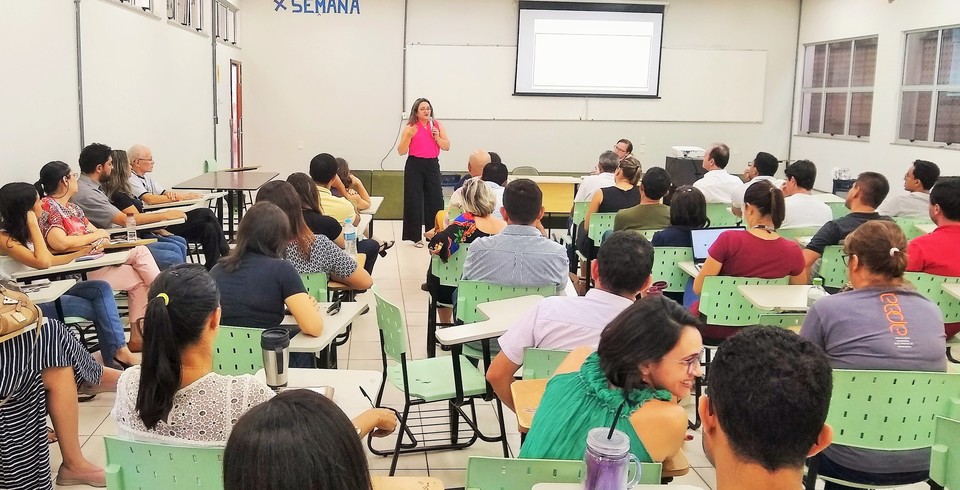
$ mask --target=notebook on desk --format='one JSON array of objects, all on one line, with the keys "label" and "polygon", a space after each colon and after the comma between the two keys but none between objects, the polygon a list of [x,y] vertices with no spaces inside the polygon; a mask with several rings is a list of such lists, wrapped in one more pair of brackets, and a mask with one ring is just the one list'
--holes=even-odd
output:
[{"label": "notebook on desk", "polygon": [[743,227],[719,227],[713,228],[691,229],[692,249],[693,253],[694,265],[697,271],[701,270],[702,265],[706,260],[708,256],[708,252],[721,233],[731,230],[743,230]]}]

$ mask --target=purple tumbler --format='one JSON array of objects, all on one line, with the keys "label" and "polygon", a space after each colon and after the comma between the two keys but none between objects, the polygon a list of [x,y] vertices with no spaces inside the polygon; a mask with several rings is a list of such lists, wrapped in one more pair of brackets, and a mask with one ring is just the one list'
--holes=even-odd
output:
[{"label": "purple tumbler", "polygon": [[[584,457],[587,472],[584,490],[621,490],[632,488],[640,480],[640,467],[638,459],[629,452],[630,444],[628,436],[622,431],[614,430],[611,438],[607,437],[610,432],[609,428],[600,427],[589,430],[587,437],[587,445]],[[637,471],[632,480],[628,482],[628,475],[629,465],[632,460],[637,466]]]}]

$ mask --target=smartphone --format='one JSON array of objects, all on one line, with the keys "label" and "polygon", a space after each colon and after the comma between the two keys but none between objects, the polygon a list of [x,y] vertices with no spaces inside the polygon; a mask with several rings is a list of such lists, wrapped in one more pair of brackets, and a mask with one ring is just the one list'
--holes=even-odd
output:
[{"label": "smartphone", "polygon": [[341,306],[341,301],[339,300],[335,302],[329,307],[328,308],[326,312],[328,316],[333,316],[340,312]]},{"label": "smartphone", "polygon": [[90,254],[76,258],[75,261],[78,262],[94,260],[100,258],[104,256],[104,253],[100,253]]}]

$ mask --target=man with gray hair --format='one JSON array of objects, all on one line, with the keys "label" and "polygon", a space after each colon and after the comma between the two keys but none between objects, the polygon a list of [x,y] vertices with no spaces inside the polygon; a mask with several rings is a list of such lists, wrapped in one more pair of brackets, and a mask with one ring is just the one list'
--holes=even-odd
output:
[{"label": "man with gray hair", "polygon": [[[208,271],[216,264],[220,257],[229,253],[229,246],[219,221],[209,208],[201,207],[186,212],[186,223],[166,227],[170,232],[201,245],[205,260],[205,266]],[[152,152],[148,147],[138,144],[133,146],[126,152],[131,167],[130,186],[135,197],[147,204],[158,204],[202,197],[195,193],[178,193],[167,190],[146,174],[153,171],[155,163]]]},{"label": "man with gray hair", "polygon": [[614,174],[619,165],[619,159],[617,154],[613,151],[605,151],[599,157],[596,168],[597,174],[584,176],[582,181],[575,196],[574,202],[590,201],[595,193],[602,188],[614,186],[615,181]]}]

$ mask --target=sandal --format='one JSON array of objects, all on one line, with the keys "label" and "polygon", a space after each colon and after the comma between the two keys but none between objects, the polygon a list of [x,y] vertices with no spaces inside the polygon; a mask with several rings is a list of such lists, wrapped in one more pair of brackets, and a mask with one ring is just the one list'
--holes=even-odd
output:
[{"label": "sandal", "polygon": [[395,240],[389,240],[391,241],[381,242],[378,253],[382,257],[386,257],[387,251],[395,245]]},{"label": "sandal", "polygon": [[414,243],[414,245],[417,248],[424,248],[425,246],[424,242],[421,240],[418,241]]},{"label": "sandal", "polygon": [[55,433],[54,429],[48,427],[46,428],[47,432],[47,441],[48,445],[57,442],[58,440],[56,433]]}]

